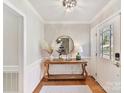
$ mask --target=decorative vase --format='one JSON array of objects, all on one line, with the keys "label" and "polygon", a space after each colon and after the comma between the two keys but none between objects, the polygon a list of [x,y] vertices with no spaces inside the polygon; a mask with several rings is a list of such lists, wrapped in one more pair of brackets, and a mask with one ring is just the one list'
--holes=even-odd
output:
[{"label": "decorative vase", "polygon": [[81,55],[80,57],[79,51],[76,56],[76,60],[81,60]]}]

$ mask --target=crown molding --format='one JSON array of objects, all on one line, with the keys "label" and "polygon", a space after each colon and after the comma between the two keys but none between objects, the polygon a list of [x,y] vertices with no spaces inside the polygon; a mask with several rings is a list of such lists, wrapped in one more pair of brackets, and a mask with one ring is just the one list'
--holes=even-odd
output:
[{"label": "crown molding", "polygon": [[[90,22],[91,23],[92,23],[103,13],[106,9],[117,1],[118,0],[110,0],[102,9],[101,11],[96,14],[96,16],[94,16]],[[119,9],[119,11],[120,11],[120,10]]]},{"label": "crown molding", "polygon": [[31,9],[36,15],[40,20],[40,21],[45,22],[45,21],[40,15],[37,11],[29,1],[30,0],[24,0],[24,1]]},{"label": "crown molding", "polygon": [[121,10],[120,10],[116,12],[115,13],[104,20],[95,26],[97,27],[103,24],[109,20],[110,20],[115,17],[119,15],[121,15]]},{"label": "crown molding", "polygon": [[44,24],[90,24],[90,21],[45,21]]}]

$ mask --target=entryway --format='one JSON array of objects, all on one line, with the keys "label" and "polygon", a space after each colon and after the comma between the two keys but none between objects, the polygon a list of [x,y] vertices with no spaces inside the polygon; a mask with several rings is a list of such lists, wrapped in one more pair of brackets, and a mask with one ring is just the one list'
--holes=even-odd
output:
[{"label": "entryway", "polygon": [[3,4],[3,43],[4,41],[3,45],[4,49],[3,47],[3,56],[4,54],[3,59],[3,86],[4,90],[3,88],[4,93],[23,93],[23,63],[24,63],[23,60],[23,32],[24,28],[23,23],[24,25],[23,20],[24,22],[23,16],[22,16],[17,12],[9,6],[5,4]]}]

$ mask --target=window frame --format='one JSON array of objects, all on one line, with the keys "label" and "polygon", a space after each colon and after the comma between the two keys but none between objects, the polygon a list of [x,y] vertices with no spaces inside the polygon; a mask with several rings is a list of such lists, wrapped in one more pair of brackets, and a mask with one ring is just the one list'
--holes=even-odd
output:
[{"label": "window frame", "polygon": [[[99,32],[100,32],[100,57],[111,60],[113,58],[113,25],[112,24],[102,27],[101,29],[99,29]],[[104,40],[106,40],[104,39],[105,38],[105,36],[109,37],[109,43],[108,46],[106,44],[103,44]],[[105,54],[105,51],[104,50],[106,48],[109,47],[109,51],[107,53],[109,53],[109,54]],[[108,34],[108,36],[104,34]],[[109,34],[108,33],[109,33]]]}]

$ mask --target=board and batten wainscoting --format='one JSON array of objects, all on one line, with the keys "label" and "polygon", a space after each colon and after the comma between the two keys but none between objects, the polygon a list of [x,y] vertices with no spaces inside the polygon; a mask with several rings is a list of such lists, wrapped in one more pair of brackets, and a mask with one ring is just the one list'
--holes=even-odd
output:
[{"label": "board and batten wainscoting", "polygon": [[27,89],[27,93],[32,93],[38,84],[39,84],[40,80],[42,80],[44,72],[44,70],[42,66],[43,59],[38,59],[40,60],[37,60],[28,66],[26,70],[25,71],[27,72],[25,72],[27,75],[26,74],[27,78],[26,76],[26,81],[28,85]]}]

